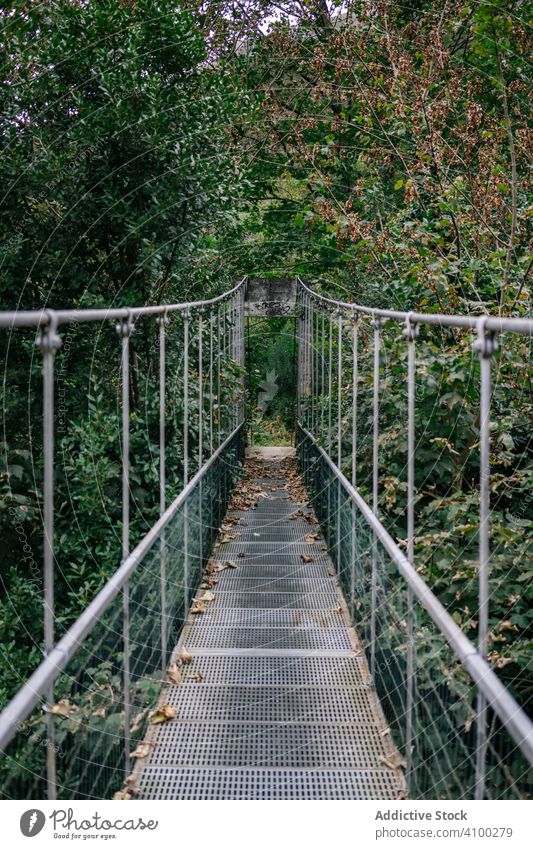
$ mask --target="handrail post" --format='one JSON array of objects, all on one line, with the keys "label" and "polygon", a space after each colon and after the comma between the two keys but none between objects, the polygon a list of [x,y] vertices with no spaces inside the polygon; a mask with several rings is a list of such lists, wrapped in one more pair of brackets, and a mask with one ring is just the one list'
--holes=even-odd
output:
[{"label": "handrail post", "polygon": [[[190,311],[188,307],[182,312],[183,320],[183,422],[183,487],[187,485],[189,477],[189,331]],[[183,575],[184,597],[184,618],[186,618],[189,604],[189,533],[188,510],[188,500],[186,500],[183,507],[184,525],[183,537],[184,545],[184,571]]]},{"label": "handrail post", "polygon": [[[130,421],[129,368],[129,347],[130,337],[134,327],[129,308],[126,317],[120,320],[117,325],[117,331],[121,339],[122,415],[122,563],[128,558],[130,543],[130,481],[129,477],[130,451],[129,425]],[[130,658],[130,607],[129,582],[125,582],[122,593],[123,607],[123,675],[124,727],[124,763],[126,776],[130,771],[130,723],[131,703]]]},{"label": "handrail post", "polygon": [[[332,442],[332,371],[333,349],[333,320],[332,311],[329,309],[329,324],[328,367],[328,417],[327,446],[327,451],[329,456],[331,456]],[[331,493],[332,483],[328,471],[327,496],[327,542],[328,548],[331,548],[331,515],[332,511],[331,502]]]},{"label": "handrail post", "polygon": [[326,340],[325,314],[325,310],[323,305],[321,305],[321,317],[322,315],[321,330],[322,353],[321,360],[321,418],[320,437],[323,444],[325,441],[324,437],[325,435],[325,405],[324,401],[325,383]]},{"label": "handrail post", "polygon": [[[203,406],[204,402],[203,383],[203,307],[200,307],[198,313],[198,414],[199,418],[198,427],[198,469],[201,469],[203,462]],[[200,520],[198,524],[199,554],[199,559],[200,569],[203,569],[203,527],[202,523],[203,505],[203,479],[199,480],[199,502]]]},{"label": "handrail post", "polygon": [[[373,451],[372,474],[372,507],[374,515],[378,518],[379,512],[378,478],[379,472],[379,380],[380,358],[380,334],[381,322],[379,317],[374,316],[373,321],[374,332],[373,389]],[[371,601],[370,655],[370,672],[373,680],[375,675],[377,600],[377,541],[375,532],[373,532],[372,547]]]},{"label": "handrail post", "polygon": [[309,308],[310,314],[309,318],[310,338],[309,366],[310,374],[310,429],[314,434],[315,410],[315,381],[314,358],[314,349],[315,345],[314,332],[314,310],[312,298],[309,298]]},{"label": "handrail post", "polygon": [[219,303],[217,310],[217,348],[216,355],[217,367],[217,434],[218,432],[217,449],[220,445],[222,440],[221,436],[222,420],[221,387],[221,370],[223,351],[221,341],[221,306]]},{"label": "handrail post", "polygon": [[[351,483],[355,488],[357,477],[357,413],[358,391],[358,323],[359,315],[355,308],[352,312],[352,422],[351,445],[352,454],[351,471]],[[351,514],[351,558],[350,581],[350,614],[353,621],[355,614],[355,583],[356,553],[356,505],[352,500]]]},{"label": "handrail post", "polygon": [[[342,334],[343,318],[342,309],[338,310],[338,351],[337,374],[337,467],[342,474],[342,345],[343,339]],[[337,482],[337,521],[336,534],[337,538],[336,542],[337,554],[337,572],[340,578],[341,570],[341,484],[339,479]]]},{"label": "handrail post", "polygon": [[[165,423],[166,387],[166,335],[165,328],[168,321],[167,311],[165,310],[157,319],[159,327],[159,448],[160,452],[159,475],[160,517],[165,512],[166,506],[166,432]],[[162,673],[164,676],[167,666],[167,635],[168,629],[166,591],[166,534],[163,530],[160,540],[160,593],[161,615],[161,663]]]},{"label": "handrail post", "polygon": [[[43,542],[44,628],[44,646],[45,656],[49,655],[54,646],[55,611],[54,606],[54,362],[55,354],[61,345],[61,340],[57,332],[58,319],[55,311],[47,310],[49,322],[41,327],[36,343],[43,357],[43,511],[44,538]],[[57,777],[54,716],[48,710],[46,720],[47,746],[47,789],[48,799],[53,800],[57,799]],[[51,708],[54,703],[54,688],[52,684],[46,693],[46,707]]]},{"label": "handrail post", "polygon": [[241,382],[241,392],[240,417],[239,421],[243,423],[246,419],[246,380],[245,357],[245,318],[244,314],[245,304],[245,289],[243,288],[241,293],[239,321],[240,323],[240,343],[239,362],[243,371]]},{"label": "handrail post", "polygon": [[[403,332],[407,339],[408,350],[407,401],[408,422],[407,453],[407,556],[410,563],[414,566],[414,505],[415,485],[414,481],[415,469],[415,384],[416,377],[415,366],[415,341],[418,335],[419,327],[409,314],[406,319],[405,327]],[[411,791],[413,764],[413,724],[415,673],[414,618],[414,599],[412,589],[408,585],[407,592],[407,625],[406,688],[405,775],[408,790]]]},{"label": "handrail post", "polygon": [[297,392],[296,405],[297,415],[297,423],[302,424],[301,398],[302,396],[302,352],[303,348],[302,337],[302,312],[303,308],[301,301],[300,291],[298,288],[297,293],[296,316],[296,323],[297,327],[296,331],[297,339],[297,384],[296,388]]},{"label": "handrail post", "polygon": [[[479,516],[479,561],[478,650],[482,658],[486,661],[488,648],[489,599],[490,511],[490,406],[491,384],[491,358],[497,348],[497,341],[493,332],[488,332],[486,327],[487,317],[482,317],[477,323],[477,338],[474,344],[474,350],[479,354],[480,368],[480,491]],[[478,691],[476,718],[476,762],[475,799],[484,799],[485,793],[486,760],[487,750],[487,701],[485,696]]]},{"label": "handrail post", "polygon": [[213,434],[213,401],[214,397],[213,392],[213,364],[214,360],[213,353],[214,325],[214,311],[211,307],[209,317],[209,356],[210,360],[209,371],[209,443],[210,453],[212,454],[214,449]]}]

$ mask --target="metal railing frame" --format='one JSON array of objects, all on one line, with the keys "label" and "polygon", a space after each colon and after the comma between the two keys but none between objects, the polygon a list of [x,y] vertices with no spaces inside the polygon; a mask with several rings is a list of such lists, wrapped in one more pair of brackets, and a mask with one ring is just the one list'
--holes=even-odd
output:
[{"label": "metal railing frame", "polygon": [[[414,675],[414,646],[413,642],[414,598],[418,599],[455,652],[477,688],[475,797],[484,799],[487,749],[487,706],[493,709],[529,761],[533,765],[533,724],[487,664],[488,631],[489,515],[491,358],[497,348],[496,334],[506,332],[533,336],[533,319],[428,314],[371,308],[326,297],[315,292],[298,278],[297,289],[299,347],[298,368],[298,425],[320,453],[334,476],[352,501],[352,549],[350,610],[354,613],[355,510],[360,510],[372,532],[371,616],[370,627],[370,672],[374,677],[376,650],[376,604],[377,542],[381,543],[407,582],[407,612],[406,775],[408,786],[412,767]],[[466,637],[414,568],[415,496],[415,422],[416,340],[420,325],[474,330],[476,335],[473,347],[480,359],[480,393],[479,552],[478,578],[479,584],[479,621],[477,650]],[[383,320],[402,323],[407,346],[407,556],[402,553],[379,520],[379,413],[381,328]],[[362,315],[371,319],[373,330],[372,429],[372,509],[368,506],[357,490],[357,434],[358,326]],[[352,359],[351,484],[342,472],[342,334],[343,316],[352,323]],[[332,428],[332,328],[334,315],[338,316],[337,446],[335,450]],[[305,396],[312,398],[328,395],[327,429],[324,428],[324,403],[322,403],[322,427],[326,449],[319,444],[315,435],[316,413],[311,399],[311,409],[303,403]],[[314,336],[313,304],[322,310],[322,339]],[[322,380],[318,383],[309,381],[309,351],[311,351],[311,373],[319,373],[319,359],[322,358]],[[330,319],[329,343],[324,337],[325,313]],[[331,487],[328,486],[328,524],[331,523]],[[338,516],[337,539],[340,533],[340,520]],[[326,352],[329,362],[325,370]],[[318,385],[321,392],[313,392]]]},{"label": "metal railing frame", "polygon": [[[237,357],[240,365],[244,365],[244,303],[247,281],[245,277],[230,290],[215,298],[177,304],[111,309],[61,310],[44,309],[39,311],[0,312],[0,329],[35,327],[38,331],[37,344],[43,358],[43,523],[44,543],[43,564],[44,604],[44,660],[0,715],[0,749],[4,749],[41,698],[46,693],[46,708],[54,705],[54,682],[83,640],[118,593],[122,591],[123,613],[123,631],[124,743],[126,776],[130,770],[130,690],[129,577],[156,541],[160,540],[161,624],[161,650],[163,671],[168,659],[168,623],[166,618],[165,529],[182,505],[184,510],[184,588],[186,609],[189,595],[187,497],[198,484],[201,493],[202,481],[207,471],[241,429],[244,421],[244,404],[235,405],[227,425],[231,432],[222,442],[220,407],[221,392],[220,361],[222,355]],[[83,323],[115,320],[121,343],[121,397],[122,509],[122,565],[63,637],[55,645],[54,576],[54,358],[62,343],[57,328],[70,322]],[[160,518],[130,554],[129,344],[136,318],[155,317],[159,325],[159,488]],[[183,366],[184,421],[183,430],[183,490],[166,510],[165,394],[166,380],[166,324],[171,313],[182,315],[184,333]],[[189,341],[191,316],[199,315],[199,333],[200,382],[203,382],[203,313],[210,311],[210,458],[202,466],[203,450],[202,437],[199,448],[199,471],[189,480]],[[47,786],[49,799],[57,799],[56,747],[54,743],[54,716],[47,712]],[[218,319],[217,354],[217,388],[213,396],[213,318],[216,314]],[[213,397],[219,406],[217,440],[213,438]],[[231,347],[221,340],[220,313],[224,308],[224,333],[233,340]],[[226,316],[228,303],[233,313],[233,321],[229,325]],[[198,398],[203,401],[203,384]]]},{"label": "metal railing frame", "polygon": [[[456,654],[478,689],[477,721],[476,798],[484,797],[486,760],[486,711],[490,705],[529,761],[533,764],[533,725],[487,663],[488,617],[489,512],[491,354],[496,350],[496,334],[506,332],[528,335],[533,333],[533,320],[480,316],[457,316],[374,309],[321,296],[298,279],[297,293],[301,308],[297,322],[299,345],[297,389],[298,424],[326,462],[337,483],[339,501],[342,488],[367,523],[373,533],[372,596],[375,607],[376,547],[379,541],[394,562],[408,587],[408,635],[412,636],[414,598],[421,603]],[[222,443],[221,415],[215,428],[212,414],[208,425],[210,458],[203,464],[203,444],[200,440],[198,472],[189,480],[188,433],[188,403],[184,404],[184,489],[166,509],[165,436],[166,326],[170,313],[181,313],[184,324],[184,401],[189,397],[189,337],[191,317],[199,316],[199,402],[203,412],[203,328],[209,326],[209,398],[221,396],[220,357],[226,352],[242,364],[244,353],[244,304],[246,277],[231,290],[210,300],[158,306],[87,310],[49,310],[0,313],[0,328],[33,327],[39,329],[37,344],[43,356],[43,412],[44,638],[45,658],[0,716],[0,746],[3,750],[43,696],[53,705],[53,684],[106,609],[121,591],[123,595],[125,719],[129,711],[128,676],[129,610],[128,579],[158,539],[160,543],[161,610],[165,611],[165,529],[180,508],[187,509],[187,498],[196,486],[201,489],[205,474],[243,427],[245,403],[235,404],[229,425],[234,428]],[[61,344],[57,329],[65,323],[103,321],[115,319],[121,342],[122,400],[122,565],[56,645],[54,638],[54,356]],[[475,349],[480,358],[480,481],[479,642],[476,650],[414,568],[414,497],[416,338],[421,324],[476,330]],[[159,321],[159,362],[160,518],[130,554],[129,547],[129,340],[137,318],[151,315]],[[389,320],[403,323],[408,349],[407,379],[408,435],[407,488],[407,556],[402,553],[379,519],[379,383],[381,322]],[[373,321],[373,395],[372,510],[356,489],[358,342],[359,317],[368,316]],[[311,421],[303,420],[303,398],[332,386],[332,361],[325,369],[325,352],[333,347],[334,315],[337,315],[338,362],[336,462],[330,457],[336,439],[332,427],[332,394],[328,393],[328,412],[322,407],[321,420],[327,431],[327,451],[317,443],[313,432],[317,424],[316,410],[311,409]],[[342,472],[341,386],[344,315],[351,321],[353,354],[351,483]],[[407,777],[411,768],[414,651],[412,638],[408,638],[406,732]],[[47,715],[47,777],[49,798],[56,798],[56,778],[53,716]],[[163,669],[168,657],[167,624],[162,614],[161,644]],[[375,662],[375,609],[372,613],[371,671]],[[321,325],[315,318],[312,303],[323,307]],[[187,566],[187,525],[185,521],[185,562]],[[337,531],[337,558],[339,554],[340,522]],[[321,346],[322,362],[313,353]],[[355,552],[355,535],[352,529],[352,552]],[[328,515],[331,520],[331,504],[328,500]],[[324,314],[329,313],[329,329]]]}]

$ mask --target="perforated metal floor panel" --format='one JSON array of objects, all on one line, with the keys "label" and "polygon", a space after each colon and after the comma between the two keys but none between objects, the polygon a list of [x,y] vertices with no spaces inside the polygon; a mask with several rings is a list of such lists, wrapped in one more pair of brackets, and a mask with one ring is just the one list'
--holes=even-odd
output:
[{"label": "perforated metal floor panel", "polygon": [[362,662],[360,657],[353,656],[311,656],[287,657],[277,653],[273,656],[247,656],[237,655],[221,656],[199,654],[197,650],[191,649],[193,661],[182,669],[184,681],[194,682],[198,675],[213,685],[226,685],[229,681],[234,684],[267,685],[288,687],[303,686],[330,687],[351,687],[363,685]]},{"label": "perforated metal floor panel", "polygon": [[367,688],[332,688],[263,686],[230,684],[225,687],[204,683],[184,683],[166,692],[167,703],[177,709],[177,720],[200,720],[210,722],[222,721],[287,722],[319,722],[327,724],[348,724],[354,722],[375,725],[377,721]]},{"label": "perforated metal floor panel", "polygon": [[256,627],[210,627],[205,626],[192,629],[188,642],[189,647],[220,649],[233,648],[237,649],[266,648],[319,650],[342,651],[350,651],[352,645],[346,628],[309,628],[305,629]]},{"label": "perforated metal floor panel", "polygon": [[[338,628],[342,621],[338,613],[326,610],[309,611],[297,609],[293,610],[289,609],[279,610],[264,608],[211,608],[204,615],[198,625],[193,631],[202,631],[207,625],[221,627],[272,628],[300,630],[305,629],[325,629]],[[191,644],[190,638],[188,642],[189,648]]]},{"label": "perforated metal floor panel", "polygon": [[143,797],[148,799],[217,800],[319,800],[395,799],[403,793],[395,771],[383,769],[377,770],[327,770],[255,769],[250,768],[228,769],[207,769],[203,768],[183,769],[160,766],[147,766],[143,772]]},{"label": "perforated metal floor panel", "polygon": [[245,608],[249,607],[278,609],[289,608],[312,609],[318,610],[323,609],[332,610],[338,603],[338,595],[333,591],[327,594],[298,593],[242,592],[228,592],[218,591],[212,605],[216,608],[220,607]]},{"label": "perforated metal floor panel", "polygon": [[256,481],[266,494],[252,510],[230,513],[240,521],[227,533],[239,535],[227,543],[216,542],[211,558],[216,561],[232,560],[236,568],[220,571],[210,589],[214,596],[202,613],[191,614],[174,654],[177,659],[185,646],[193,659],[181,667],[182,683],[164,683],[159,700],[176,709],[176,719],[150,728],[147,738],[150,754],[135,766],[135,777],[145,799],[394,799],[404,794],[405,786],[400,770],[389,768],[397,755],[369,677],[366,661],[352,626],[322,536],[312,543],[304,537],[321,532],[309,507],[299,506],[285,488],[286,478],[280,477],[280,466],[274,464]]},{"label": "perforated metal floor panel", "polygon": [[301,576],[315,578],[328,577],[329,573],[324,567],[324,564],[300,564],[292,566],[283,565],[261,564],[248,563],[244,560],[237,561],[238,572],[231,572],[228,568],[218,576],[218,580],[219,586],[232,578],[232,574],[238,580],[246,578],[273,578],[278,579],[298,577]]},{"label": "perforated metal floor panel", "polygon": [[303,554],[314,559],[313,560],[327,560],[327,554],[321,551],[319,546],[314,544],[308,544],[303,541],[293,541],[283,542],[271,539],[266,542],[262,542],[259,538],[249,541],[242,541],[238,539],[226,544],[220,545],[220,550],[225,556],[232,557],[238,556],[244,552],[247,560],[252,561],[264,555],[270,556],[274,554],[276,555],[293,557],[297,556],[301,562]]},{"label": "perforated metal floor panel", "polygon": [[284,594],[291,593],[305,594],[310,593],[329,594],[332,589],[331,577],[325,572],[318,576],[311,576],[304,573],[299,573],[293,577],[281,578],[264,576],[258,577],[245,577],[235,573],[239,570],[231,573],[227,570],[221,576],[218,586],[218,592],[230,592],[238,590],[242,592],[264,592]]},{"label": "perforated metal floor panel", "polygon": [[158,738],[160,751],[152,751],[147,764],[153,763],[160,766],[235,767],[244,764],[254,767],[369,769],[379,769],[382,765],[382,758],[386,757],[385,747],[381,738],[375,734],[375,728],[362,725],[354,726],[349,725],[249,723],[220,723],[214,734],[206,735],[203,723],[177,722],[162,728]]}]

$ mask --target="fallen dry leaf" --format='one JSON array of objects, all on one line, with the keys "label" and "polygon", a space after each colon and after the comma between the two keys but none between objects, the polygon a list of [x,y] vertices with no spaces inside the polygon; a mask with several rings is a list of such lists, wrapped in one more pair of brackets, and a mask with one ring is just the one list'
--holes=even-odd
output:
[{"label": "fallen dry leaf", "polygon": [[205,613],[205,604],[202,602],[197,602],[191,607],[190,612],[192,614],[201,614]]},{"label": "fallen dry leaf", "polygon": [[379,759],[381,764],[382,763],[389,768],[393,770],[406,765],[405,759],[399,756],[393,759],[388,759],[383,756]]},{"label": "fallen dry leaf", "polygon": [[130,800],[133,798],[130,792],[124,789],[121,790],[116,792],[113,796],[113,800]]},{"label": "fallen dry leaf", "polygon": [[227,568],[237,568],[237,564],[232,561],[213,561],[208,564],[207,570],[209,574],[213,574],[222,571]]},{"label": "fallen dry leaf", "polygon": [[204,578],[204,579],[200,585],[200,589],[204,590],[208,590],[212,587],[216,587],[218,583],[218,578]]},{"label": "fallen dry leaf", "polygon": [[200,605],[215,600],[215,595],[211,590],[207,590],[203,595],[193,598],[193,603]]},{"label": "fallen dry leaf", "polygon": [[180,657],[182,664],[187,664],[192,662],[193,658],[193,657],[184,646],[183,646],[181,650]]},{"label": "fallen dry leaf", "polygon": [[134,751],[130,753],[130,757],[141,758],[145,758],[150,752],[150,743],[142,742],[144,743],[139,743]]},{"label": "fallen dry leaf", "polygon": [[194,676],[194,681],[199,683],[204,681],[204,677],[202,674],[198,673]]},{"label": "fallen dry leaf", "polygon": [[167,678],[172,682],[176,684],[181,683],[182,679],[181,671],[175,661],[170,663],[170,664],[167,670]]},{"label": "fallen dry leaf", "polygon": [[150,714],[150,724],[160,724],[173,719],[176,717],[176,709],[171,707],[167,704],[163,704],[159,709],[157,709]]},{"label": "fallen dry leaf", "polygon": [[135,776],[132,774],[127,777],[125,785],[125,791],[133,796],[138,796],[141,792],[141,788],[135,784]]},{"label": "fallen dry leaf", "polygon": [[304,563],[309,563],[313,562],[313,557],[309,555],[305,554],[300,554],[301,558]]}]

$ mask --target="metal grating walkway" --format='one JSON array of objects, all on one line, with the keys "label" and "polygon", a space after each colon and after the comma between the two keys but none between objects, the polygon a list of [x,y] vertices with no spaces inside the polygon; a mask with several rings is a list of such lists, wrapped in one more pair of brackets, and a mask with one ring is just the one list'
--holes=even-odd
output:
[{"label": "metal grating walkway", "polygon": [[[284,487],[288,480],[272,477],[279,464],[265,462],[265,478],[255,479],[268,497],[259,499],[256,509],[233,514],[241,519],[234,529],[239,535],[226,544],[216,543],[212,559],[235,562],[238,568],[221,571],[213,591],[215,597],[202,614],[190,615],[173,657],[178,658],[184,645],[193,660],[181,667],[182,683],[165,684],[159,701],[176,709],[176,719],[151,728],[147,739],[150,754],[136,765],[135,775],[144,799],[394,799],[406,795],[402,771],[394,766],[399,759],[374,690],[370,687],[368,670],[322,539],[310,545],[304,538],[319,529],[302,519],[288,519],[299,507]],[[302,555],[312,556],[312,562],[304,563]]]}]

